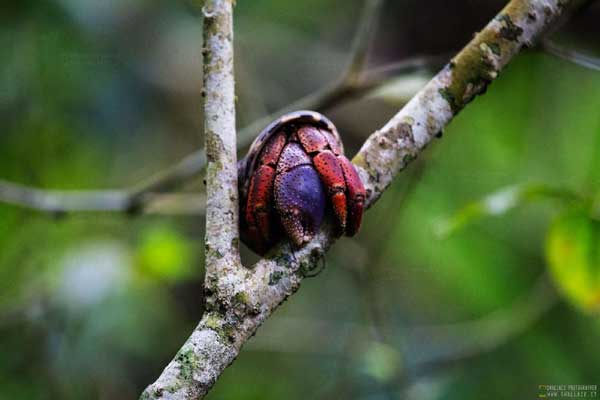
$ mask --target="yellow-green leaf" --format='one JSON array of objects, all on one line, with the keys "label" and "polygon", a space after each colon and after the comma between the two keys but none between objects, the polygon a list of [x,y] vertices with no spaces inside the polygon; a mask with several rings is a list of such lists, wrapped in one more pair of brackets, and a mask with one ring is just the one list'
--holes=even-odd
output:
[{"label": "yellow-green leaf", "polygon": [[549,186],[544,184],[522,184],[506,187],[496,192],[490,194],[477,201],[468,204],[452,216],[439,222],[435,229],[436,233],[441,237],[445,237],[463,228],[467,225],[485,217],[502,215],[522,205],[536,201],[549,199],[558,200],[565,204],[583,204],[584,198],[566,188]]},{"label": "yellow-green leaf", "polygon": [[171,281],[185,280],[193,276],[194,270],[194,262],[193,244],[175,228],[168,225],[159,225],[147,229],[142,235],[141,242],[137,250],[137,260],[142,271],[148,275]]},{"label": "yellow-green leaf", "polygon": [[600,313],[600,222],[591,218],[581,211],[573,211],[558,218],[552,225],[547,235],[546,252],[547,261],[551,275],[560,292],[572,303],[584,311],[591,313]]}]

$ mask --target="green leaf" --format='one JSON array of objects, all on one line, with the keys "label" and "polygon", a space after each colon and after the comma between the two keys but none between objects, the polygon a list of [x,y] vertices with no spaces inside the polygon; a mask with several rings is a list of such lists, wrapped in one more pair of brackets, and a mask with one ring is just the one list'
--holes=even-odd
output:
[{"label": "green leaf", "polygon": [[137,260],[142,270],[149,275],[170,281],[176,281],[188,279],[194,276],[194,246],[191,241],[184,236],[176,229],[168,225],[161,225],[151,227],[143,233],[140,246],[137,251]]},{"label": "green leaf", "polygon": [[542,184],[525,184],[521,185],[512,186],[502,189],[466,206],[449,218],[444,220],[437,225],[435,230],[438,236],[445,237],[464,227],[469,224],[488,216],[493,216],[502,215],[516,208],[525,204],[541,200],[552,199],[559,200],[568,204],[583,204],[584,199],[576,193],[564,188],[557,188]]},{"label": "green leaf", "polygon": [[586,312],[597,314],[600,310],[600,221],[592,219],[584,212],[577,210],[563,215],[556,219],[550,228],[547,235],[546,250],[547,263],[552,277],[559,291],[573,304]]},{"label": "green leaf", "polygon": [[401,367],[400,360],[400,356],[394,348],[384,343],[378,342],[370,342],[361,359],[361,366],[363,371],[368,375],[381,382],[385,382],[390,380],[397,374]]}]

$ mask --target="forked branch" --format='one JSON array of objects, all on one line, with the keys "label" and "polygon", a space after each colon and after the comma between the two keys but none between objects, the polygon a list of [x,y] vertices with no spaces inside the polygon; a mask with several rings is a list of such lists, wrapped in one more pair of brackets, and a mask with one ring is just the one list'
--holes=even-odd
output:
[{"label": "forked branch", "polygon": [[[557,17],[570,2],[565,0],[513,0],[397,114],[381,129],[370,136],[354,159],[368,193],[367,206],[373,205],[401,170],[417,156],[469,102],[484,91],[489,83],[496,79],[503,67],[524,47],[530,46],[547,25]],[[306,272],[314,268],[335,240],[329,227],[326,223],[313,241],[292,256],[288,244],[282,244],[251,268],[243,269],[221,263],[226,268],[212,281],[208,281],[209,298],[208,311],[175,358],[155,383],[144,392],[143,399],[196,399],[204,396],[222,372],[235,358],[243,345],[282,302],[298,289]],[[207,262],[219,259],[219,255],[212,253],[207,258]],[[223,30],[220,37],[231,38],[231,32]],[[205,26],[205,30],[220,27],[216,24]],[[208,4],[222,3],[214,0]],[[238,261],[231,259],[233,265]]]}]

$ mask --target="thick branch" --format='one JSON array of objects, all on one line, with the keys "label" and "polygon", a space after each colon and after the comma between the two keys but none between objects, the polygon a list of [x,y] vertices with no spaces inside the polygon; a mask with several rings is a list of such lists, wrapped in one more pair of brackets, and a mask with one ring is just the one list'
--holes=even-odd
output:
[{"label": "thick branch", "polygon": [[239,250],[237,172],[234,77],[233,62],[233,0],[213,0],[206,2],[204,8],[204,80],[203,84],[205,149],[207,158],[206,179],[207,200],[206,211],[206,263],[207,275],[214,275],[221,267],[239,263]]},{"label": "thick branch", "polygon": [[506,64],[524,47],[530,47],[547,25],[560,14],[569,2],[558,0],[513,0],[457,55],[398,113],[382,128],[369,137],[353,161],[360,168],[361,176],[366,185],[369,205],[373,204],[391,183],[394,177],[414,159],[436,137],[440,136],[444,128],[452,119],[459,112],[478,95],[484,92],[489,84],[495,79]]},{"label": "thick branch", "polygon": [[[389,185],[395,176],[426,147],[463,107],[477,95],[481,93],[523,46],[529,46],[551,20],[560,14],[567,1],[553,0],[512,0],[450,63],[391,120],[381,129],[370,136],[354,159],[368,192],[367,205],[372,205]],[[239,274],[226,272],[220,280],[231,285],[219,285],[219,307],[206,314],[197,328],[178,354],[181,368],[167,371],[159,379],[162,385],[153,387],[160,392],[146,391],[148,398],[198,398],[206,393],[220,374],[237,355],[242,346],[281,303],[298,289],[306,272],[314,268],[334,240],[330,227],[326,223],[314,240],[301,250],[292,254],[284,243],[251,269],[246,270],[244,279],[239,280]],[[167,388],[171,384],[174,394],[165,396]]]},{"label": "thick branch", "polygon": [[207,164],[206,171],[207,202],[206,206],[205,269],[206,312],[199,326],[154,384],[150,385],[143,394],[141,398],[164,399],[190,399],[202,397],[214,383],[221,370],[214,365],[229,365],[238,354],[239,348],[219,331],[228,320],[221,319],[222,310],[234,310],[240,288],[244,287],[245,270],[242,266],[239,257],[238,203],[236,153],[235,108],[233,57],[233,0],[207,0],[203,9],[204,23],[204,83],[203,87],[205,120],[204,127]]}]

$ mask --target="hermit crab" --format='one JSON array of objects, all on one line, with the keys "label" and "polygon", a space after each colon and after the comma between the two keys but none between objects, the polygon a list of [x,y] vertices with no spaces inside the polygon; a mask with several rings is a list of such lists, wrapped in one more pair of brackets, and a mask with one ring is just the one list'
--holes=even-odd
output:
[{"label": "hermit crab", "polygon": [[240,223],[242,239],[247,246],[260,255],[264,254],[286,234],[296,247],[301,247],[313,238],[321,224],[327,211],[333,211],[336,234],[354,236],[360,227],[365,199],[365,189],[352,163],[344,156],[342,143],[338,132],[333,123],[321,114],[311,111],[298,111],[284,115],[267,126],[252,143],[248,153],[238,164],[238,177],[240,196]]}]

